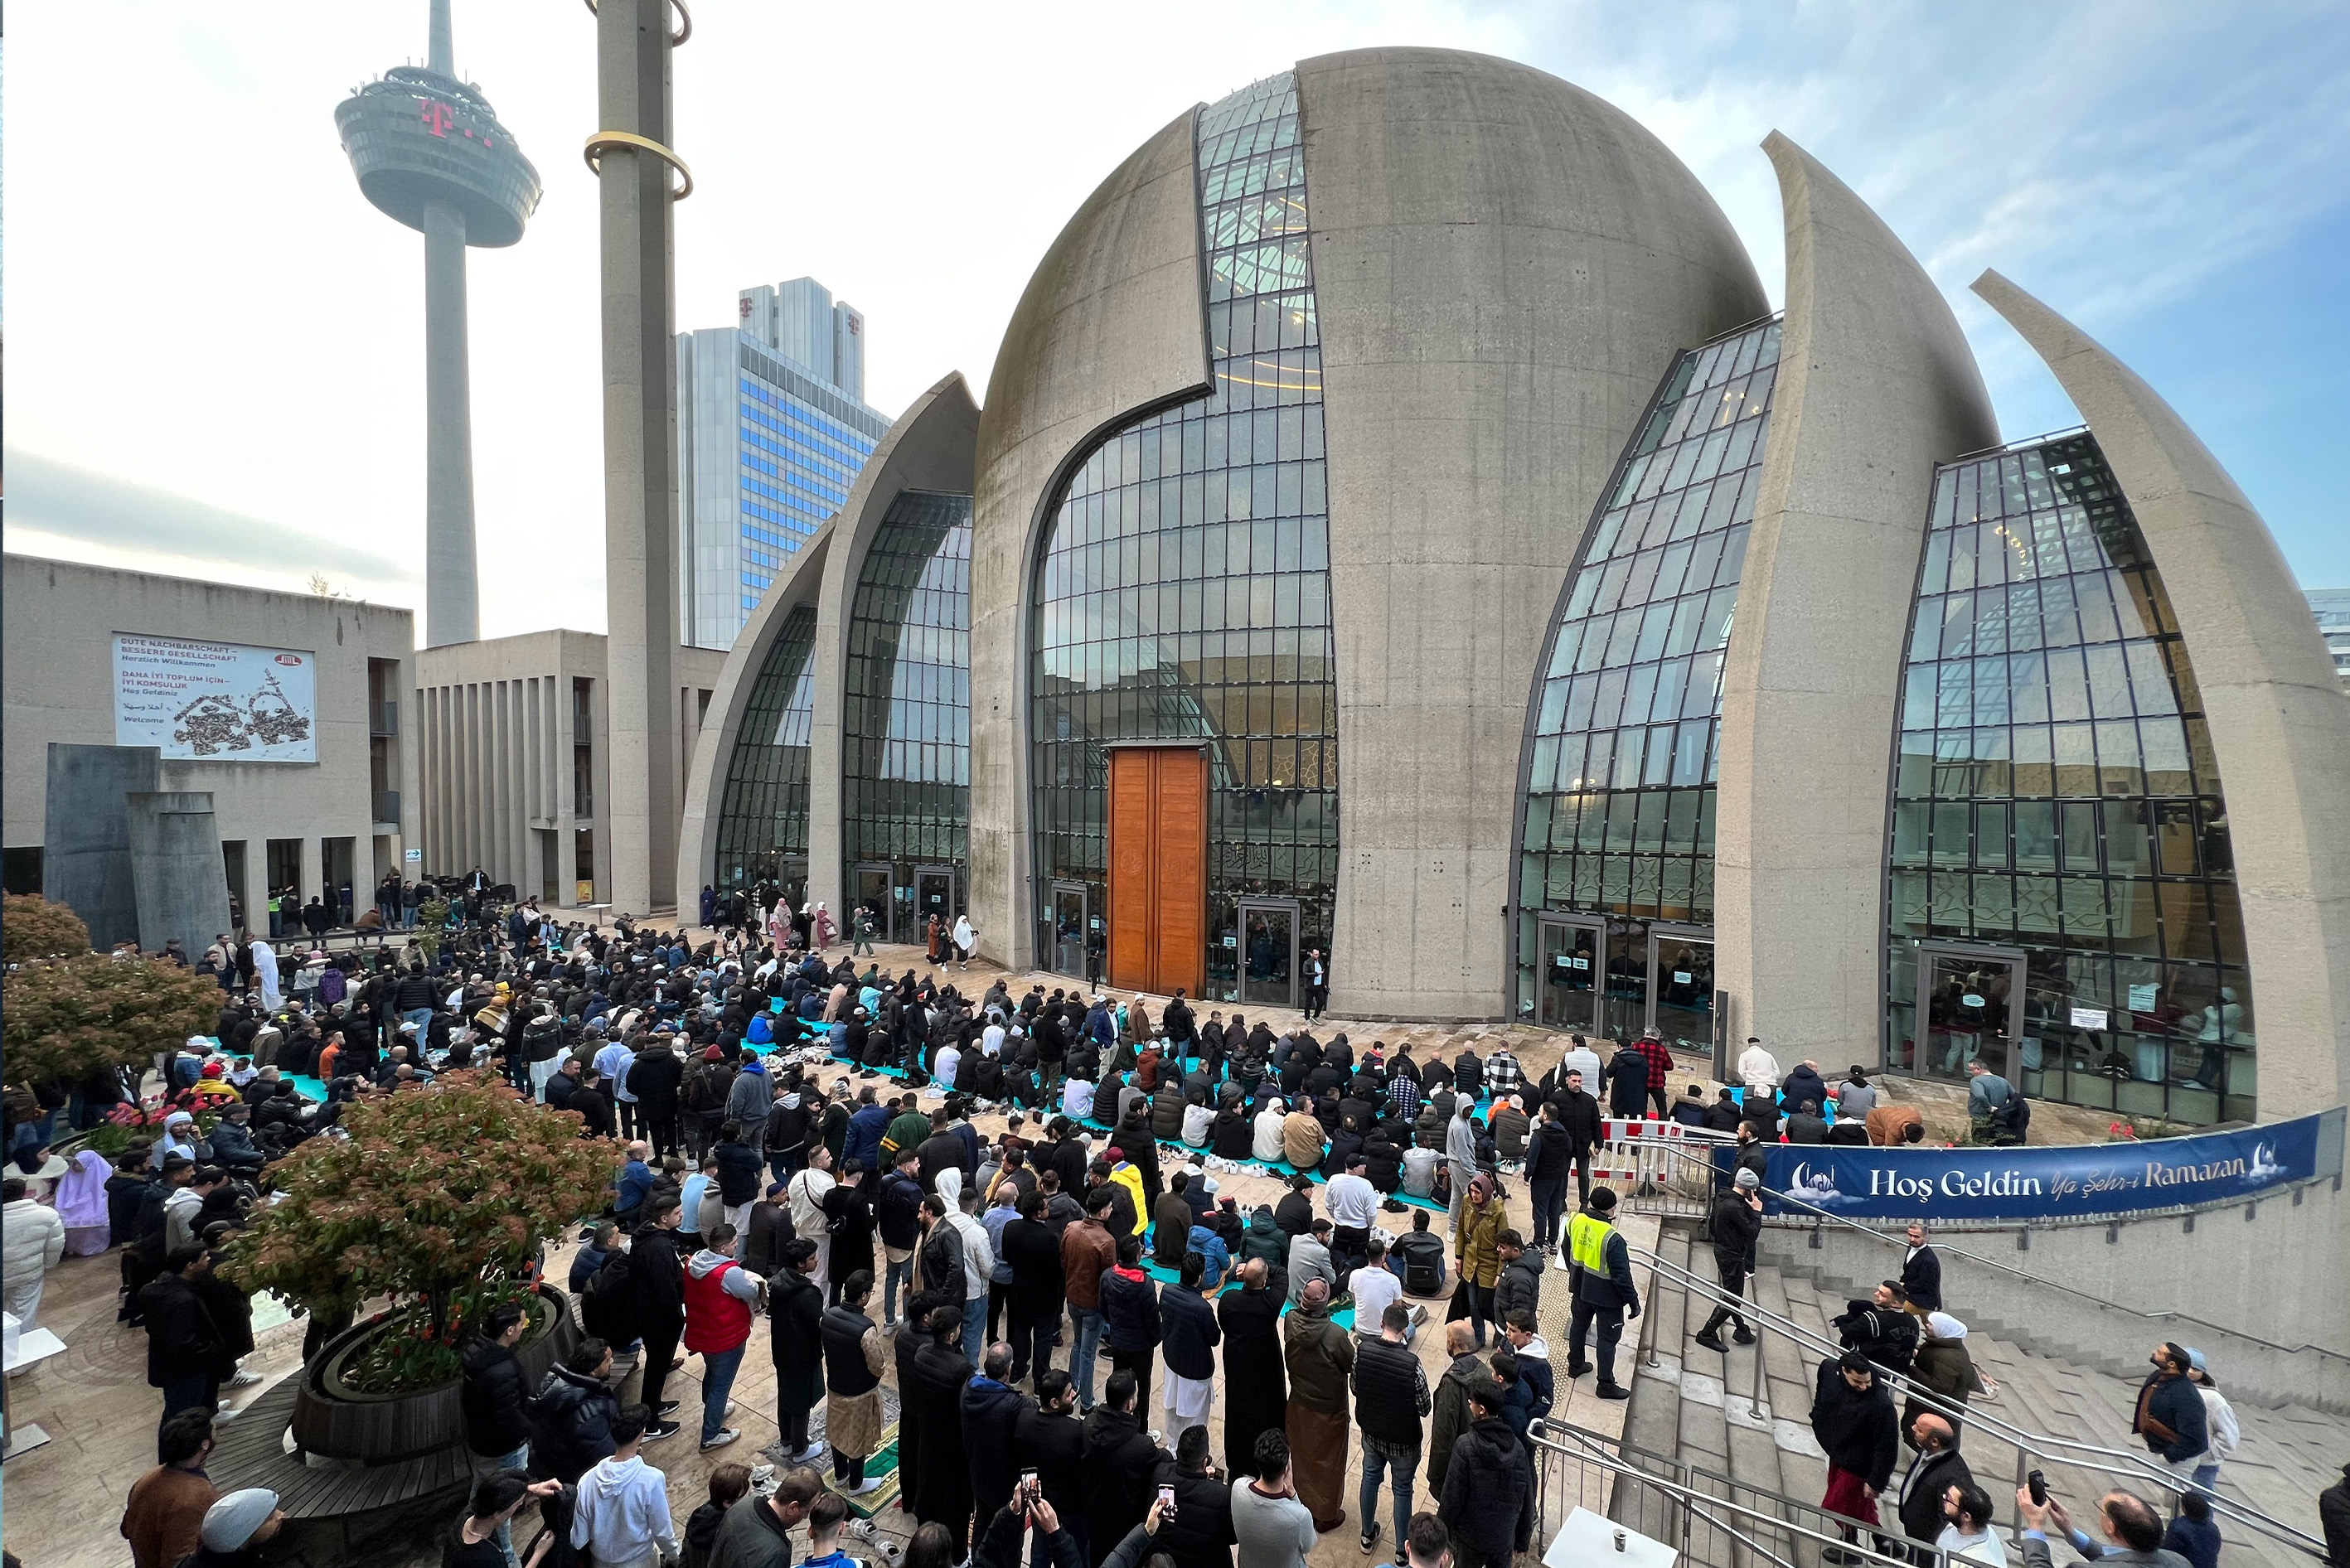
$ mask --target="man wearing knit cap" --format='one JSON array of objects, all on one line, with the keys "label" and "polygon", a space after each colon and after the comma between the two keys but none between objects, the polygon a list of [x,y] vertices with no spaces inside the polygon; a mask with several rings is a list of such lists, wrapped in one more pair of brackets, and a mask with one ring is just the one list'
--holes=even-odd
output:
[{"label": "man wearing knit cap", "polygon": [[248,1488],[227,1493],[207,1511],[200,1532],[200,1548],[186,1561],[185,1568],[240,1568],[261,1562],[259,1547],[276,1536],[285,1521],[276,1493],[265,1488]]}]

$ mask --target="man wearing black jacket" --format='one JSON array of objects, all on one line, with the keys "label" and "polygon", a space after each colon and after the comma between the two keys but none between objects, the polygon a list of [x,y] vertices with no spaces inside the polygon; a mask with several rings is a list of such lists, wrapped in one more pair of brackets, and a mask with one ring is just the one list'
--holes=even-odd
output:
[{"label": "man wearing black jacket", "polygon": [[551,1368],[529,1407],[531,1474],[576,1485],[582,1473],[616,1450],[610,1423],[620,1413],[617,1397],[604,1381],[611,1370],[612,1352],[607,1342],[591,1334],[578,1345],[563,1365]]},{"label": "man wearing black jacket", "polygon": [[1600,1105],[1585,1083],[1580,1070],[1569,1069],[1551,1103],[1555,1106],[1559,1125],[1565,1130],[1578,1183],[1578,1206],[1587,1203],[1590,1190],[1590,1168],[1592,1154],[1604,1131]]},{"label": "man wearing black jacket", "polygon": [[650,1226],[636,1232],[629,1254],[629,1279],[636,1331],[642,1342],[643,1402],[655,1417],[644,1435],[647,1442],[672,1437],[681,1427],[668,1417],[675,1403],[662,1397],[666,1381],[674,1366],[675,1351],[684,1325],[683,1263],[677,1250],[676,1234],[683,1214],[678,1192],[664,1186],[648,1202],[660,1205]]},{"label": "man wearing black jacket", "polygon": [[1074,1413],[1076,1394],[1066,1372],[1047,1368],[1035,1373],[1036,1402],[1021,1412],[1014,1427],[1013,1449],[1017,1467],[1036,1471],[1045,1501],[1055,1508],[1066,1529],[1082,1532],[1085,1496],[1082,1473],[1085,1451],[1084,1428]]},{"label": "man wearing black jacket", "polygon": [[[1897,1500],[1897,1513],[1906,1536],[1930,1548],[1945,1525],[1943,1501],[1949,1486],[1975,1484],[1969,1464],[1952,1444],[1952,1430],[1946,1418],[1928,1411],[1914,1418],[1910,1434],[1918,1443],[1918,1455],[1902,1479]],[[1918,1561],[1931,1563],[1931,1550],[1918,1553]]]},{"label": "man wearing black jacket", "polygon": [[163,1420],[186,1408],[217,1409],[219,1383],[234,1366],[224,1339],[192,1282],[212,1267],[211,1252],[199,1246],[181,1249],[166,1257],[161,1272],[140,1291],[136,1303],[149,1336],[148,1383],[164,1393]]},{"label": "man wearing black jacket", "polygon": [[1735,1324],[1734,1337],[1740,1345],[1754,1344],[1755,1334],[1731,1302],[1741,1296],[1747,1279],[1754,1266],[1755,1248],[1761,1228],[1762,1205],[1757,1179],[1751,1170],[1739,1169],[1731,1186],[1718,1194],[1711,1219],[1711,1244],[1722,1292],[1730,1300],[1720,1301],[1694,1339],[1698,1345],[1725,1355],[1727,1348],[1718,1336],[1723,1323]]},{"label": "man wearing black jacket", "polygon": [[1104,1398],[1083,1421],[1084,1453],[1081,1467],[1085,1527],[1090,1544],[1106,1558],[1108,1552],[1099,1543],[1123,1541],[1148,1511],[1153,1479],[1166,1453],[1150,1440],[1137,1409],[1137,1386],[1132,1372],[1123,1368],[1111,1374],[1105,1386]]},{"label": "man wearing black jacket", "polygon": [[[1827,1483],[1822,1504],[1827,1511],[1873,1524],[1878,1521],[1876,1500],[1888,1481],[1899,1447],[1893,1403],[1866,1358],[1858,1351],[1846,1351],[1841,1359],[1825,1359],[1818,1367],[1811,1424],[1814,1435],[1827,1456]],[[1847,1541],[1857,1539],[1851,1527],[1842,1527]]]},{"label": "man wearing black jacket", "polygon": [[898,1323],[898,1294],[901,1284],[910,1290],[914,1253],[922,1241],[922,1189],[915,1175],[918,1156],[911,1147],[897,1150],[893,1167],[884,1175],[875,1200],[877,1228],[885,1253],[884,1329],[894,1330]]},{"label": "man wearing black jacket", "polygon": [[1014,1207],[1018,1217],[1003,1225],[1000,1254],[1012,1272],[1008,1305],[1012,1354],[1009,1379],[1014,1384],[1051,1368],[1053,1346],[1065,1305],[1060,1236],[1044,1220],[1045,1194],[1033,1189],[1021,1194]]},{"label": "man wearing black jacket", "polygon": [[1368,1553],[1380,1533],[1376,1516],[1377,1495],[1382,1478],[1389,1480],[1397,1537],[1403,1540],[1412,1511],[1414,1479],[1422,1453],[1425,1420],[1432,1409],[1432,1397],[1423,1366],[1407,1344],[1410,1308],[1392,1301],[1382,1314],[1378,1335],[1359,1342],[1351,1377],[1364,1452],[1360,1496],[1362,1547]]},{"label": "man wearing black jacket", "polygon": [[461,1410],[467,1448],[483,1471],[523,1467],[529,1429],[525,1411],[524,1376],[512,1346],[520,1341],[527,1318],[521,1303],[505,1303],[491,1312],[483,1333],[464,1353]]},{"label": "man wearing black jacket", "polygon": [[1894,1374],[1905,1375],[1909,1371],[1919,1340],[1919,1318],[1906,1310],[1906,1298],[1898,1282],[1882,1281],[1870,1300],[1848,1300],[1846,1312],[1830,1320],[1843,1345]]},{"label": "man wearing black jacket", "polygon": [[681,1147],[680,1092],[685,1067],[669,1043],[670,1036],[659,1036],[635,1056],[628,1070],[627,1085],[638,1101],[638,1116],[644,1124],[646,1138],[653,1145],[656,1156],[675,1152]]}]

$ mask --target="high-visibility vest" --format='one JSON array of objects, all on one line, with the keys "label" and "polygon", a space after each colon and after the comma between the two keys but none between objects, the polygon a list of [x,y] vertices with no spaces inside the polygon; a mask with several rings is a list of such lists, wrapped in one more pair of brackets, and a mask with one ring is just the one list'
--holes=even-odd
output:
[{"label": "high-visibility vest", "polygon": [[1575,1267],[1605,1275],[1609,1272],[1605,1257],[1605,1247],[1615,1232],[1612,1223],[1579,1211],[1570,1219],[1568,1229],[1570,1258]]}]

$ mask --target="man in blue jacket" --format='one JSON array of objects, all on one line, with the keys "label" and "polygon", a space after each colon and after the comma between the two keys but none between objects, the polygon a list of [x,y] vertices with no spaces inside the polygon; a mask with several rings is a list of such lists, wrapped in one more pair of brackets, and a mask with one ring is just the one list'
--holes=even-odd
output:
[{"label": "man in blue jacket", "polygon": [[614,1209],[615,1216],[624,1229],[633,1230],[640,1218],[642,1201],[655,1183],[655,1177],[648,1163],[650,1147],[640,1139],[628,1145],[628,1159],[617,1178]]},{"label": "man in blue jacket", "polygon": [[2182,1491],[2192,1480],[2194,1468],[2209,1448],[2208,1424],[2200,1394],[2187,1375],[2191,1361],[2188,1351],[2175,1343],[2158,1344],[2149,1358],[2154,1369],[2140,1388],[2131,1430],[2143,1438],[2155,1459],[2178,1476]]}]

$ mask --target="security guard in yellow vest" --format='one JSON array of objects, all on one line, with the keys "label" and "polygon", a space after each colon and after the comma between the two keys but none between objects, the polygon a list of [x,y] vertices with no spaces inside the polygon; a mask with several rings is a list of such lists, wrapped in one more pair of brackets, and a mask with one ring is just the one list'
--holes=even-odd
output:
[{"label": "security guard in yellow vest", "polygon": [[1570,1219],[1567,1231],[1572,1298],[1568,1377],[1579,1377],[1594,1369],[1584,1355],[1586,1338],[1596,1319],[1597,1325],[1597,1394],[1605,1399],[1628,1399],[1630,1390],[1615,1381],[1615,1355],[1627,1316],[1637,1317],[1641,1310],[1630,1266],[1627,1244],[1612,1223],[1617,1198],[1610,1188],[1595,1187],[1584,1209]]}]

